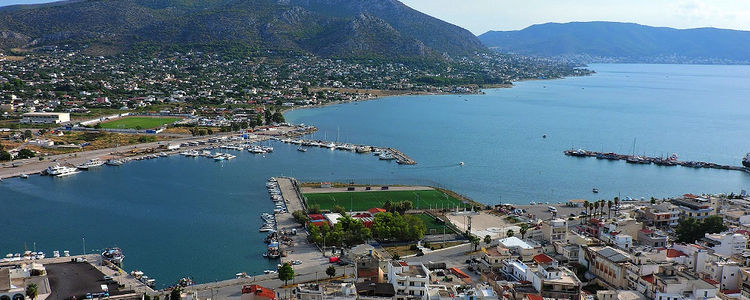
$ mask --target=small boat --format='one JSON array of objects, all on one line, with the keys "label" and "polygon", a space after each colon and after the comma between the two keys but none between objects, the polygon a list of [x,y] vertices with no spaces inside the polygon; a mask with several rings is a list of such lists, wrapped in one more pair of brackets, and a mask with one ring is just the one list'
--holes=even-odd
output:
[{"label": "small boat", "polygon": [[599,193],[599,190],[597,188],[593,188],[592,191],[594,193]]},{"label": "small boat", "polygon": [[110,159],[106,161],[105,164],[111,166],[120,166],[124,163],[123,162],[122,160]]},{"label": "small boat", "polygon": [[464,166],[465,164],[462,160],[460,163],[459,161],[459,166]]},{"label": "small boat", "polygon": [[24,179],[28,179],[30,177],[26,174],[21,174],[20,177]]},{"label": "small boat", "polygon": [[116,247],[114,248],[108,248],[103,251],[101,255],[106,260],[116,265],[121,266],[122,262],[123,261],[125,256],[123,254],[121,249]]},{"label": "small boat", "polygon": [[104,162],[96,158],[95,158],[93,159],[92,159],[87,162],[77,166],[78,169],[84,170],[88,170],[92,168],[99,167],[105,164],[104,163]]},{"label": "small boat", "polygon": [[307,152],[307,149],[302,147],[299,147],[298,149],[297,147],[297,151],[303,152]]}]

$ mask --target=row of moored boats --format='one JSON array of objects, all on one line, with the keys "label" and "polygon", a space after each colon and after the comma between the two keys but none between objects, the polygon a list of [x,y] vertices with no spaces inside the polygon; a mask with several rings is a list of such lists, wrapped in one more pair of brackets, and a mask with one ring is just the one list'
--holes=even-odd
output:
[{"label": "row of moored boats", "polygon": [[204,150],[200,151],[196,150],[192,150],[188,151],[184,151],[179,154],[188,157],[204,157],[211,158],[217,161],[231,160],[237,157],[237,156],[227,153],[215,152],[215,153],[208,150]]},{"label": "row of moored boats", "polygon": [[358,153],[371,153],[376,156],[381,160],[396,160],[395,154],[387,148],[382,148],[371,146],[349,144],[347,143],[340,143],[317,140],[309,140],[287,138],[283,139],[276,139],[280,142],[299,145],[297,150],[301,152],[306,152],[308,147],[315,147],[326,148],[334,150],[352,151]]}]

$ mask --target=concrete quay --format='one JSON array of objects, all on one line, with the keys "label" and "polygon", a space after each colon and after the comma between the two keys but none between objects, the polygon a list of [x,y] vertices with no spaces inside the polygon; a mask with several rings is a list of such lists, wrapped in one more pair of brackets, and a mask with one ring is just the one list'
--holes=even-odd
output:
[{"label": "concrete quay", "polygon": [[[202,145],[187,147],[182,147],[178,150],[172,151],[168,151],[161,147],[170,144],[180,144],[192,142],[206,141],[211,138],[237,137],[241,134],[233,133],[231,134],[218,134],[210,136],[186,137],[163,141],[124,146],[102,149],[47,156],[41,162],[38,157],[33,158],[8,162],[0,164],[0,180],[13,177],[17,177],[23,174],[30,175],[39,174],[48,167],[57,163],[64,165],[76,166],[95,158],[104,159],[119,159],[123,158],[136,159],[155,153],[164,152],[170,155],[176,154],[182,151],[191,150],[199,150],[211,145]],[[281,136],[305,134],[304,132],[298,132],[296,127],[280,127],[275,130],[256,132],[255,137],[245,142],[258,142],[267,140],[277,136]]]}]

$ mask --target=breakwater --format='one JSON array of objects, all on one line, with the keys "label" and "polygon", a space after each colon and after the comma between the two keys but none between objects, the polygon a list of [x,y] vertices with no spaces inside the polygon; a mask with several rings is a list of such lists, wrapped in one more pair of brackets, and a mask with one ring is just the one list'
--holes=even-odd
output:
[{"label": "breakwater", "polygon": [[611,152],[603,152],[591,151],[580,149],[571,149],[563,151],[565,155],[575,157],[593,157],[598,159],[615,160],[622,160],[632,164],[653,164],[661,166],[679,166],[693,168],[704,168],[730,170],[741,171],[750,173],[750,169],[742,166],[738,166],[724,165],[710,162],[696,161],[681,161],[677,159],[676,153],[666,158],[662,157],[655,157],[619,154]]}]

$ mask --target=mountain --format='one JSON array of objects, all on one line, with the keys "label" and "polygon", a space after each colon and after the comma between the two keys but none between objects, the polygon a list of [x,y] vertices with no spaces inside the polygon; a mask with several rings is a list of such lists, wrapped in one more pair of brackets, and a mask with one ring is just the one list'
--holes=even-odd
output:
[{"label": "mountain", "polygon": [[585,57],[632,62],[738,62],[750,62],[750,32],[711,28],[679,29],[660,27],[653,27],[630,23],[600,22],[575,22],[571,23],[550,23],[535,25],[516,31],[490,31],[478,36],[486,46],[502,51],[528,55],[558,57]]},{"label": "mountain", "polygon": [[226,45],[241,45],[262,50],[279,50],[309,53],[329,57],[419,57],[447,55],[466,55],[486,50],[477,37],[464,29],[419,12],[396,0],[71,0],[45,4],[11,6],[0,8],[0,48],[22,47],[27,48],[51,45],[75,45],[117,53],[137,45],[222,47]]}]

